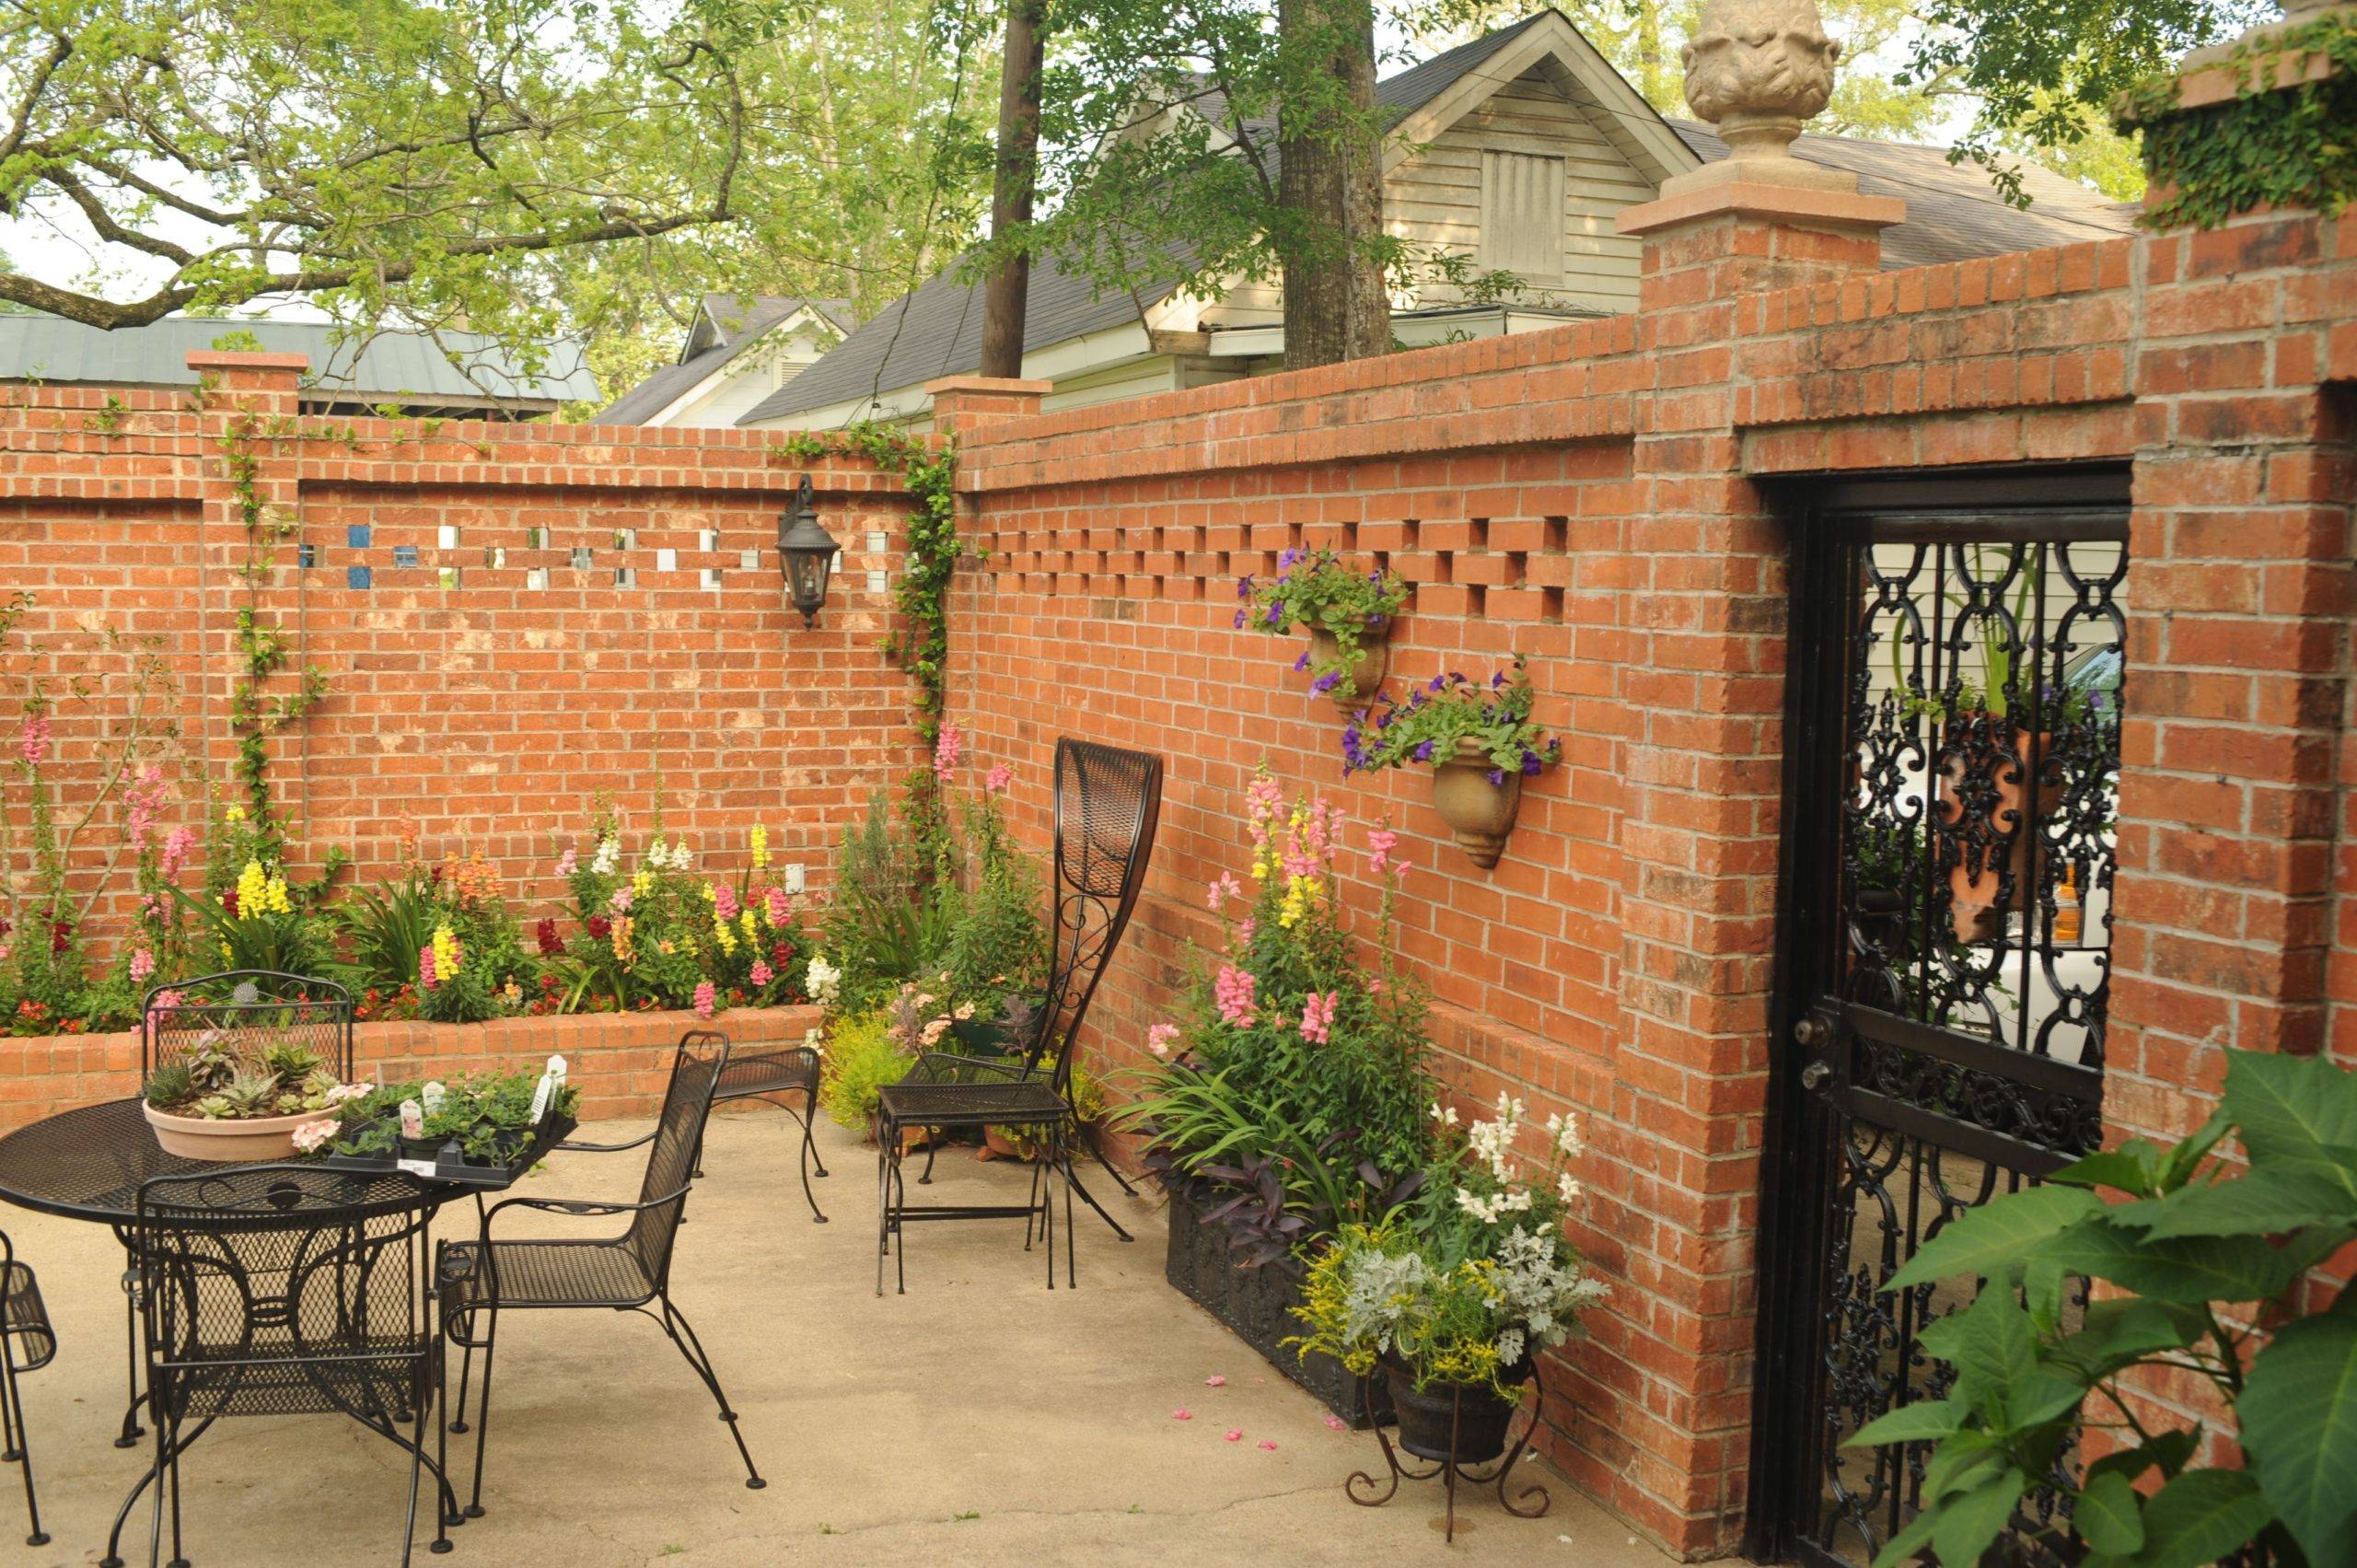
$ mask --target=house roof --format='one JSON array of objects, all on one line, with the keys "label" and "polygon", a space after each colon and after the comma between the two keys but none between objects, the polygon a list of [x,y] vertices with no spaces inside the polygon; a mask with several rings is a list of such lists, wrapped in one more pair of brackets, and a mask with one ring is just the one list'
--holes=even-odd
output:
[{"label": "house roof", "polygon": [[848,334],[856,321],[848,300],[796,296],[715,295],[704,295],[678,361],[656,371],[589,418],[588,424],[643,424],[732,362],[776,325],[806,308]]},{"label": "house roof", "polygon": [[[1973,163],[1951,164],[1946,150],[1933,146],[1806,134],[1793,143],[1793,154],[1805,161],[1854,173],[1862,193],[1902,198],[1908,205],[1906,221],[1882,231],[1884,269],[1909,268],[2107,238],[2131,231],[2135,210],[2033,163],[2015,166],[2033,204],[2026,210],[2006,204],[1985,170]],[[1671,126],[1705,162],[1717,162],[1727,156],[1726,143],[1706,123],[1672,119]]]},{"label": "house roof", "polygon": [[198,378],[185,360],[229,332],[248,332],[269,352],[307,354],[312,364],[304,379],[313,401],[441,406],[520,405],[546,412],[563,401],[592,397],[597,389],[577,340],[565,339],[548,345],[545,366],[538,373],[525,373],[497,340],[464,331],[360,333],[337,341],[337,328],[330,323],[176,317],[110,331],[45,315],[0,315],[0,380],[150,386],[192,386]]},{"label": "house roof", "polygon": [[[2022,165],[2024,184],[2035,203],[2029,211],[2009,206],[1978,166],[1950,164],[1943,148],[1823,135],[1800,137],[1793,150],[1805,159],[1857,172],[1863,192],[1905,198],[1909,219],[1883,232],[1883,265],[1893,270],[2123,234],[2131,228],[2133,212],[2036,164]],[[850,333],[836,348],[739,418],[741,425],[871,397],[933,378],[970,371],[979,365],[983,285],[962,280],[955,264]],[[1088,277],[1067,271],[1051,254],[1032,262],[1025,329],[1027,352],[1139,320],[1145,309],[1171,295],[1175,283],[1159,281],[1137,285],[1128,293],[1099,296]],[[1555,12],[1550,8],[1378,81],[1376,97],[1394,122],[1412,117]],[[1261,120],[1233,123],[1225,97],[1204,83],[1190,104],[1205,118],[1267,145],[1274,126]],[[1704,163],[1724,158],[1728,147],[1706,124],[1668,120],[1666,124]],[[1168,248],[1182,272],[1189,250],[1182,241]]]}]

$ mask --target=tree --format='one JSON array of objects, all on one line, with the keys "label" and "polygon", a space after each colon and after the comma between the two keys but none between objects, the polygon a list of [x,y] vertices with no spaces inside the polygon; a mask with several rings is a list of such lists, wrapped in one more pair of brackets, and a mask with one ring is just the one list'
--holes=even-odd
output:
[{"label": "tree", "polygon": [[1300,238],[1283,256],[1285,364],[1295,368],[1372,356],[1389,351],[1391,336],[1383,259],[1381,125],[1375,110],[1374,12],[1365,0],[1278,0],[1278,44],[1285,89],[1278,101],[1280,204],[1295,217]]},{"label": "tree", "polygon": [[987,282],[981,334],[980,375],[1012,379],[1021,375],[1031,257],[1019,239],[1031,222],[1038,183],[1038,157],[1047,21],[1044,0],[1007,0],[1002,64],[1002,88],[995,142],[992,235],[999,249]]}]

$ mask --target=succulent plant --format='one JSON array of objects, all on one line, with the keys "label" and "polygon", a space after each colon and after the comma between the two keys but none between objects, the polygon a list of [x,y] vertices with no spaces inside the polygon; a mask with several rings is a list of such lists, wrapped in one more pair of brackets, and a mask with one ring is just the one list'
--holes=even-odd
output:
[{"label": "succulent plant", "polygon": [[167,1109],[185,1102],[194,1095],[196,1086],[193,1074],[185,1063],[169,1063],[157,1067],[149,1075],[144,1092],[145,1101],[160,1109]]},{"label": "succulent plant", "polygon": [[274,1074],[260,1069],[241,1067],[222,1089],[219,1097],[229,1108],[228,1114],[240,1119],[269,1114],[278,1091],[278,1080]]}]

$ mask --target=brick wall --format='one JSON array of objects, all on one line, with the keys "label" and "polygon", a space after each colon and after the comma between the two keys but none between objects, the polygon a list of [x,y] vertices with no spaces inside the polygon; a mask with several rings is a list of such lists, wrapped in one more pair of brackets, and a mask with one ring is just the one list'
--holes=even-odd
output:
[{"label": "brick wall", "polygon": [[[1577,1480],[1661,1540],[1693,1555],[1731,1550],[1743,1519],[1782,742],[1786,525],[1768,489],[1819,474],[2097,460],[2136,463],[2131,705],[2123,815],[2112,1116],[2118,1129],[2181,1132],[2202,1119],[2224,1042],[2315,1049],[2333,1002],[2357,989],[2336,889],[2357,883],[2340,832],[2351,477],[2345,401],[2328,381],[2357,372],[2357,222],[2265,215],[2215,235],[2113,241],[1887,274],[1852,231],[1814,236],[1772,215],[1673,222],[1648,238],[1643,306],[1627,318],[1027,419],[1004,396],[963,430],[962,480],[982,564],[962,587],[954,714],[984,758],[1022,764],[1021,807],[1039,830],[1052,740],[1065,731],[1164,752],[1171,770],[1150,893],[1097,1016],[1106,1052],[1133,1061],[1146,1025],[1167,1016],[1186,942],[1211,938],[1200,889],[1241,861],[1240,789],[1255,763],[1410,830],[1414,863],[1403,941],[1434,985],[1444,1072],[1469,1102],[1510,1087],[1541,1111],[1574,1108],[1591,1132],[1585,1242],[1616,1287],[1550,1394],[1552,1453]],[[1342,778],[1336,712],[1288,669],[1297,647],[1231,626],[1235,582],[1286,548],[1324,544],[1374,558],[1416,585],[1391,646],[1397,681],[1527,656],[1566,763],[1531,784],[1504,860],[1483,874],[1449,844],[1417,775]]]},{"label": "brick wall", "polygon": [[[203,825],[205,787],[229,789],[235,622],[249,551],[224,444],[249,412],[265,518],[292,524],[259,599],[292,639],[290,668],[316,664],[330,676],[326,700],[272,740],[273,780],[310,859],[341,845],[366,877],[392,861],[405,828],[435,857],[467,845],[491,854],[527,898],[553,894],[552,839],[581,839],[593,801],[607,796],[643,829],[660,794],[668,822],[717,864],[735,864],[752,823],[766,823],[776,860],[805,862],[817,887],[842,827],[870,788],[915,761],[904,676],[878,650],[889,598],[868,591],[868,571],[898,571],[906,500],[900,482],[856,461],[811,463],[821,519],[845,546],[828,608],[811,630],[785,609],[773,545],[777,517],[801,471],[752,433],[319,418],[296,413],[294,355],[201,354],[215,384],[203,401],[159,391],[19,387],[0,401],[0,598],[21,587],[39,598],[22,629],[56,649],[52,673],[99,679],[100,709],[119,709],[129,647],[107,651],[91,626],[157,643],[177,677],[188,763],[174,819]],[[68,794],[88,794],[97,717],[64,703],[54,725]],[[120,837],[111,819],[84,836],[76,864],[87,872]],[[21,668],[0,668],[11,693]]]}]

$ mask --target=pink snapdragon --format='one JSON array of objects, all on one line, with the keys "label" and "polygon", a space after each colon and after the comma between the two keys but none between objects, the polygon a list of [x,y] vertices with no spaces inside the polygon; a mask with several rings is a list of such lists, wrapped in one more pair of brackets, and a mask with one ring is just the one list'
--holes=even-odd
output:
[{"label": "pink snapdragon", "polygon": [[1168,1023],[1156,1023],[1150,1027],[1147,1039],[1147,1048],[1152,1054],[1158,1058],[1167,1056],[1171,1044],[1177,1040],[1180,1032],[1177,1027]]},{"label": "pink snapdragon", "polygon": [[578,866],[577,850],[568,846],[555,866],[558,877],[569,879],[575,874]]},{"label": "pink snapdragon", "polygon": [[950,782],[963,749],[963,738],[955,724],[944,722],[937,737],[934,762],[934,772],[937,781],[945,785]]},{"label": "pink snapdragon", "polygon": [[125,790],[124,800],[127,816],[126,834],[128,842],[134,854],[145,852],[165,797],[164,773],[160,766],[151,763],[145,768],[136,782]]},{"label": "pink snapdragon", "polygon": [[1391,865],[1389,857],[1398,839],[1397,833],[1387,825],[1379,825],[1368,833],[1369,869],[1379,876]]},{"label": "pink snapdragon", "polygon": [[438,982],[436,957],[431,945],[421,947],[419,953],[419,986],[422,991],[430,992],[435,989]]},{"label": "pink snapdragon", "polygon": [[718,920],[730,920],[736,918],[741,908],[734,889],[725,882],[714,885],[714,914]]},{"label": "pink snapdragon", "polygon": [[1237,926],[1237,940],[1242,947],[1248,948],[1252,945],[1257,928],[1257,916],[1247,916]]},{"label": "pink snapdragon", "polygon": [[195,833],[188,826],[175,827],[166,838],[158,867],[159,876],[167,882],[173,881],[192,853],[195,842]]},{"label": "pink snapdragon", "polygon": [[1314,993],[1306,998],[1298,1028],[1305,1040],[1323,1044],[1329,1041],[1330,1032],[1339,1001],[1339,992],[1329,991],[1321,995]]},{"label": "pink snapdragon", "polygon": [[753,985],[765,988],[774,978],[774,972],[765,959],[756,958],[752,964],[749,972],[749,978]]},{"label": "pink snapdragon", "polygon": [[610,898],[610,908],[616,914],[625,913],[631,909],[634,891],[630,885],[626,884],[616,889]]},{"label": "pink snapdragon", "polygon": [[1227,901],[1242,895],[1242,886],[1232,873],[1224,872],[1208,889],[1207,899],[1208,907],[1214,912],[1222,910]]},{"label": "pink snapdragon", "polygon": [[1252,973],[1231,965],[1222,965],[1215,980],[1215,994],[1218,1010],[1223,1022],[1238,1027],[1248,1027],[1255,1021],[1257,1004],[1257,979]]},{"label": "pink snapdragon", "polygon": [[769,923],[773,927],[783,926],[789,921],[791,912],[787,895],[783,889],[773,887],[768,889],[765,897]]},{"label": "pink snapdragon", "polygon": [[140,947],[134,952],[129,961],[128,971],[131,981],[135,984],[143,983],[154,973],[156,963],[152,951],[145,947]]},{"label": "pink snapdragon", "polygon": [[51,723],[46,709],[29,713],[23,722],[20,741],[24,761],[29,767],[39,767],[46,756],[51,741]]},{"label": "pink snapdragon", "polygon": [[986,777],[986,788],[989,793],[996,795],[1004,795],[1011,789],[1012,776],[1012,766],[1004,761],[993,765]]},{"label": "pink snapdragon", "polygon": [[717,995],[716,987],[711,980],[701,981],[695,989],[693,999],[694,1012],[698,1016],[709,1019],[714,1016],[716,1008]]},{"label": "pink snapdragon", "polygon": [[1247,807],[1248,823],[1255,848],[1265,845],[1271,826],[1283,812],[1283,790],[1273,778],[1262,773],[1255,776],[1247,788]]}]

